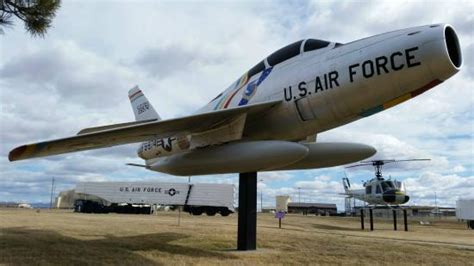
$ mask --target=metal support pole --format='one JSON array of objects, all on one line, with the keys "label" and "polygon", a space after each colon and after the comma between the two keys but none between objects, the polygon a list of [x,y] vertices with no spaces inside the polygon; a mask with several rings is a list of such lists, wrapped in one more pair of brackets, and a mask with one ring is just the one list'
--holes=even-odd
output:
[{"label": "metal support pole", "polygon": [[50,203],[50,209],[54,208],[53,207],[53,200],[54,190],[54,186],[55,180],[53,176],[52,181],[51,188]]},{"label": "metal support pole", "polygon": [[237,250],[256,250],[256,226],[257,218],[256,214],[257,200],[257,172],[251,172],[249,173],[239,173],[239,198],[238,221],[238,233]]},{"label": "metal support pole", "polygon": [[397,231],[397,215],[396,210],[392,210],[393,214],[393,220],[394,226],[394,230]]},{"label": "metal support pole", "polygon": [[179,211],[178,216],[178,226],[180,226],[181,214],[181,212],[182,206],[179,206],[178,209],[178,213]]},{"label": "metal support pole", "polygon": [[[260,201],[261,213],[263,213],[263,188],[261,188],[260,191]],[[260,182],[263,182],[263,179],[260,179]]]},{"label": "metal support pole", "polygon": [[404,227],[405,231],[408,231],[407,215],[407,210],[405,209],[403,210],[404,220]]},{"label": "metal support pole", "polygon": [[364,213],[363,209],[360,210],[361,222],[361,228],[362,230],[366,229],[364,227]]},{"label": "metal support pole", "polygon": [[370,230],[372,231],[374,230],[373,221],[373,210],[371,209],[369,209],[370,223]]}]

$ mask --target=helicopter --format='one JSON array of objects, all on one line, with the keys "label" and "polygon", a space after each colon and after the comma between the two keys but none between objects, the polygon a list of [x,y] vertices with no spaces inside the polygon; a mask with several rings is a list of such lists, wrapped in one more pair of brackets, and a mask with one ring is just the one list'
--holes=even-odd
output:
[{"label": "helicopter", "polygon": [[351,189],[350,181],[347,176],[342,179],[345,191],[344,195],[366,202],[370,205],[397,205],[407,203],[410,198],[406,193],[403,183],[396,180],[384,179],[382,175],[382,167],[387,164],[393,163],[413,161],[428,161],[431,159],[407,159],[403,160],[379,160],[363,161],[358,164],[346,167],[347,168],[351,168],[372,165],[375,170],[375,177],[370,180],[363,183],[364,189]]}]

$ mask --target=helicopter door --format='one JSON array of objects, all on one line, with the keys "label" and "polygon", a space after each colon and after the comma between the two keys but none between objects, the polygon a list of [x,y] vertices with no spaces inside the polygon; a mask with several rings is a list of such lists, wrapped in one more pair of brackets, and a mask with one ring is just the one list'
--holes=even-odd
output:
[{"label": "helicopter door", "polygon": [[374,185],[376,186],[375,197],[376,200],[381,202],[382,204],[383,202],[383,198],[381,185],[379,184]]},{"label": "helicopter door", "polygon": [[367,195],[371,195],[372,193],[372,187],[373,186],[370,185],[366,186],[366,193]]}]

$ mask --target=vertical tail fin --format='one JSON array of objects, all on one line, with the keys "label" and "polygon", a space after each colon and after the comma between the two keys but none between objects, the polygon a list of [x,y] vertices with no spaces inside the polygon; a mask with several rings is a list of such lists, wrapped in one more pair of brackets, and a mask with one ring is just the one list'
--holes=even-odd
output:
[{"label": "vertical tail fin", "polygon": [[145,96],[139,88],[138,86],[133,87],[135,88],[130,89],[128,94],[132,107],[135,117],[136,121],[150,120],[152,119],[161,120],[160,116],[158,114]]}]

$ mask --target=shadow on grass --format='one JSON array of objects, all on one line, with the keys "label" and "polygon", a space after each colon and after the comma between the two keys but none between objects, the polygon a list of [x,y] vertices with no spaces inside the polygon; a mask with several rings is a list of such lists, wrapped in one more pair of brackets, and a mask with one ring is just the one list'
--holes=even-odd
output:
[{"label": "shadow on grass", "polygon": [[317,229],[332,230],[349,231],[363,231],[359,228],[355,228],[345,227],[329,225],[317,224],[312,226]]},{"label": "shadow on grass", "polygon": [[233,259],[235,256],[218,252],[173,244],[172,242],[178,240],[189,237],[187,235],[175,233],[163,233],[118,237],[107,235],[100,239],[90,240],[82,240],[62,235],[57,232],[49,230],[36,230],[21,228],[8,228],[0,230],[0,264],[95,264],[99,263],[104,264],[160,264],[155,261],[149,259],[138,253],[140,252],[147,251],[157,256],[166,256],[165,252],[171,255],[189,256],[195,258]]}]

